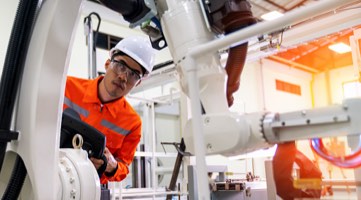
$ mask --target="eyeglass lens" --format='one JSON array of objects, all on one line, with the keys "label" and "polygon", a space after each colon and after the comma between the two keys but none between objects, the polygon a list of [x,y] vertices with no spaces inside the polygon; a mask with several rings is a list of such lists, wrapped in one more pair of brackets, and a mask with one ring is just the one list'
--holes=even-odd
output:
[{"label": "eyeglass lens", "polygon": [[141,77],[136,71],[132,69],[128,66],[127,65],[124,61],[120,61],[112,59],[114,60],[112,60],[114,68],[113,69],[116,73],[116,74],[120,75],[121,73],[125,73],[127,74],[127,78],[131,81],[134,82],[138,81]]}]

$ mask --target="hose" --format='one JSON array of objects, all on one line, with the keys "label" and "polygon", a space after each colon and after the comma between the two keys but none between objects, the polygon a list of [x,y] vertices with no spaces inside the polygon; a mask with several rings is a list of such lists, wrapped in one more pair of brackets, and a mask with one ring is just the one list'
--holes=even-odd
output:
[{"label": "hose", "polygon": [[361,167],[361,149],[360,144],[357,150],[353,153],[349,155],[343,156],[333,156],[327,149],[324,145],[322,139],[318,138],[314,139],[310,140],[310,145],[312,150],[318,155],[322,158],[328,161],[336,166],[343,168],[356,168]]},{"label": "hose", "polygon": [[[5,59],[3,71],[0,84],[0,129],[10,131],[12,115],[14,109],[15,101],[23,71],[28,48],[38,8],[38,0],[20,0],[13,26]],[[17,156],[14,168],[8,185],[2,199],[17,199],[19,195],[27,173],[25,166],[20,156]],[[7,143],[1,145],[0,160],[1,167],[3,162]]]},{"label": "hose", "polygon": [[248,47],[248,43],[245,43],[238,46],[229,49],[228,57],[225,69],[227,73],[228,77],[227,82],[227,90],[226,92],[228,105],[229,107],[233,105],[234,98],[233,97],[233,93],[237,91],[239,89],[240,83],[240,77],[244,67]]},{"label": "hose", "polygon": [[[248,43],[244,43],[237,46],[230,48],[227,61],[225,68],[228,76],[227,83],[227,101],[229,107],[233,105],[233,93],[239,89],[240,83],[240,77],[245,63],[247,52],[248,47]],[[230,13],[225,16],[222,20],[224,27],[224,31],[226,35],[243,28],[256,23],[256,19],[254,18],[252,13],[250,9],[251,8],[249,2],[245,1],[236,2],[233,0],[227,5],[240,5],[233,8],[237,11],[235,11]]]}]

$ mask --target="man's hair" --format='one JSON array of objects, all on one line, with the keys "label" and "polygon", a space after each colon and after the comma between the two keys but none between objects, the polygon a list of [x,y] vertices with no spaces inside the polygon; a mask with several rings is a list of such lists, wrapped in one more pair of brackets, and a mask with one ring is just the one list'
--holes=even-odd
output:
[{"label": "man's hair", "polygon": [[126,56],[132,59],[141,66],[142,74],[143,75],[147,72],[145,68],[139,63],[134,59],[128,55],[123,52],[118,50],[119,51],[115,51],[111,57],[111,61],[112,60],[117,56]]}]

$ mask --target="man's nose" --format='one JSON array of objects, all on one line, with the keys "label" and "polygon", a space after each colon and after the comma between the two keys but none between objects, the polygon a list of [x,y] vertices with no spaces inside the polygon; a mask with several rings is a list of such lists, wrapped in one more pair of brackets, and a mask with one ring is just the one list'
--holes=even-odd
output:
[{"label": "man's nose", "polygon": [[124,81],[127,82],[128,77],[128,73],[130,72],[127,71],[123,71],[125,72],[121,72],[118,76],[119,77]]}]

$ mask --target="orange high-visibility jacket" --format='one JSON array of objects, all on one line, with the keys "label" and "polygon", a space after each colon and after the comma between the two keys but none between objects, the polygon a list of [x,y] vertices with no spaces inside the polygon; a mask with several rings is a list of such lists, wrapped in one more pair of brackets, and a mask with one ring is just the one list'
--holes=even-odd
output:
[{"label": "orange high-visibility jacket", "polygon": [[109,150],[118,161],[118,168],[114,176],[110,177],[103,175],[101,178],[101,183],[103,184],[109,181],[120,181],[124,179],[129,172],[128,166],[130,165],[133,159],[136,149],[141,137],[141,120],[139,116],[124,97],[108,103],[102,104],[98,96],[98,85],[103,77],[103,75],[93,80],[89,80],[72,77],[67,78],[65,93],[64,105],[63,109],[70,107],[78,113],[83,121],[94,127],[106,136],[106,145]]}]

